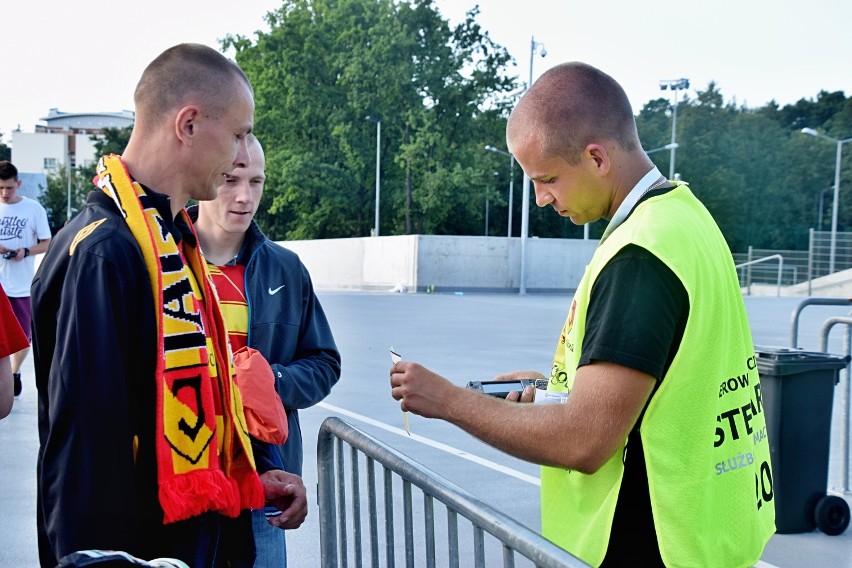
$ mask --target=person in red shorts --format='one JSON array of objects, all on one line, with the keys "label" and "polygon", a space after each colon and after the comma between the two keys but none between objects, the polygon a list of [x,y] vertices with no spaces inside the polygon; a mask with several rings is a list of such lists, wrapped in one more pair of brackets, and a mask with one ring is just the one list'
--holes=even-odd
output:
[{"label": "person in red shorts", "polygon": [[29,342],[14,313],[3,288],[0,285],[0,419],[5,418],[11,411],[13,404],[13,376],[11,368],[11,355],[29,347]]}]

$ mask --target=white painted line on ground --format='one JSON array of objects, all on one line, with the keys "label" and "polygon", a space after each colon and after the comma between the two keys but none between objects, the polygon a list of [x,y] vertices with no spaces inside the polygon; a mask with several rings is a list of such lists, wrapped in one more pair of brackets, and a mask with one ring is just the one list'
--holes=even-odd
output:
[{"label": "white painted line on ground", "polygon": [[753,567],[754,568],[780,568],[776,566],[762,561],[758,561]]},{"label": "white painted line on ground", "polygon": [[394,427],[366,416],[337,407],[320,401],[317,405],[333,412],[347,416],[400,436],[420,443],[505,474],[534,485],[540,486],[540,479],[467,452],[416,434],[409,435],[402,429]]}]

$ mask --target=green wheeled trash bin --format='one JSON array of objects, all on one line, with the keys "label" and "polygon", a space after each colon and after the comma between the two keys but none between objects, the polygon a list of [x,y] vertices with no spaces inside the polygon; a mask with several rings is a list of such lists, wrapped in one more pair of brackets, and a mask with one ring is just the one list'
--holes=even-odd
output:
[{"label": "green wheeled trash bin", "polygon": [[829,458],[833,393],[839,378],[839,371],[849,365],[850,357],[788,348],[755,346],[755,350],[770,448],[777,532],[782,534],[811,532],[816,528],[829,535],[840,535],[847,527],[850,520],[850,508],[843,497],[826,494]]}]

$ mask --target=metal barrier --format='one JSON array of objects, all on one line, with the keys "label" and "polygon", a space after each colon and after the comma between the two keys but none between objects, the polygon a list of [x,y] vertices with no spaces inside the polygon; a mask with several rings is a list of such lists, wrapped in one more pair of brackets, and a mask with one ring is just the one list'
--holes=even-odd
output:
[{"label": "metal barrier", "polygon": [[[842,444],[843,449],[841,463],[844,464],[843,471],[843,478],[842,491],[845,493],[850,491],[850,446],[850,409],[852,389],[850,389],[850,378],[849,367],[847,366],[845,386],[845,395],[844,399],[846,403],[843,408],[844,412],[842,433],[843,437]],[[823,352],[828,352],[828,338],[831,330],[835,325],[840,324],[846,325],[846,355],[850,355],[852,348],[852,317],[833,317],[826,320],[821,329],[821,348]]]},{"label": "metal barrier", "polygon": [[[752,285],[751,271],[750,267],[756,264],[776,259],[778,260],[777,283],[777,291],[776,295],[780,297],[783,269],[783,256],[779,254],[772,255],[757,259],[748,261],[740,264],[736,264],[735,267],[738,270],[745,267],[749,267],[749,274],[747,278],[745,278],[746,282],[747,293],[751,295],[751,283]],[[742,277],[741,280],[741,287],[742,285]]]},{"label": "metal barrier", "polygon": [[[843,439],[842,443],[843,453],[841,461],[843,465],[843,476],[842,491],[845,493],[850,491],[850,469],[852,465],[850,461],[850,420],[850,405],[852,405],[852,373],[850,373],[850,366],[847,365],[845,376],[845,405],[843,405]],[[828,305],[845,306],[852,305],[852,298],[842,298],[808,298],[799,303],[791,315],[791,325],[790,346],[798,349],[798,337],[799,319],[804,308],[813,305]],[[852,355],[852,317],[833,317],[826,320],[823,324],[820,335],[821,349],[823,353],[828,353],[828,340],[831,329],[838,324],[846,325],[845,343],[846,347],[844,355]]]},{"label": "metal barrier", "polygon": [[791,328],[790,345],[793,349],[798,347],[798,326],[801,313],[805,307],[812,305],[852,305],[852,298],[807,298],[798,304],[791,314]]},{"label": "metal barrier", "polygon": [[[406,568],[413,567],[417,550],[428,568],[434,568],[439,546],[447,553],[448,562],[439,565],[453,568],[496,566],[500,557],[504,568],[515,568],[515,554],[541,568],[578,568],[589,566],[542,536],[508,517],[422,465],[338,418],[329,416],[321,425],[318,441],[318,493],[320,526],[321,564],[323,568],[346,567],[351,556],[356,567],[361,568],[365,554],[361,524],[369,526],[369,566],[396,567],[396,555],[404,556]],[[447,513],[446,522],[440,528],[446,529],[447,541],[439,545],[436,540],[435,500],[444,505]],[[412,496],[412,485],[422,491],[423,534],[414,532],[415,505]],[[394,489],[402,490],[403,544],[398,544]],[[379,511],[375,462],[383,465],[383,509]],[[459,515],[469,521],[473,537],[468,540],[459,538]],[[384,527],[384,561],[379,560],[380,537],[379,530],[380,519]],[[345,460],[344,443],[350,446],[348,477]],[[473,563],[460,561],[465,552],[473,557]],[[366,491],[361,486],[361,477],[366,473]],[[493,547],[486,547],[487,540],[498,544]],[[365,498],[367,511],[361,510]],[[347,484],[351,491],[347,500]]]}]

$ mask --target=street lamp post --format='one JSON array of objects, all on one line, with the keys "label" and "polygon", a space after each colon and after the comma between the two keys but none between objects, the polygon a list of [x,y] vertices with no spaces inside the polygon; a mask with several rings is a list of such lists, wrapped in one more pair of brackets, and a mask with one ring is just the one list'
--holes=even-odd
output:
[{"label": "street lamp post", "polygon": [[[485,214],[484,218],[485,222],[484,227],[484,236],[489,236],[489,214],[490,204],[489,191],[489,187],[486,186],[485,193]],[[495,171],[493,173],[495,177],[499,176],[499,173]]]},{"label": "street lamp post", "polygon": [[71,161],[71,156],[70,143],[68,142],[69,136],[66,140],[66,145],[70,145],[66,152],[66,172],[67,194],[67,201],[66,222],[71,220],[72,215],[72,177],[71,172],[72,168]]},{"label": "street lamp post", "polygon": [[852,141],[852,137],[845,139],[837,139],[821,133],[812,128],[805,127],[800,131],[804,134],[817,137],[836,143],[836,160],[834,186],[832,216],[829,268],[829,274],[834,273],[836,248],[836,240],[838,216],[839,194],[840,177],[842,150],[842,145]]},{"label": "street lamp post", "polygon": [[672,131],[671,142],[668,146],[670,147],[670,170],[669,179],[675,179],[675,153],[678,146],[676,142],[677,103],[677,96],[678,90],[685,90],[689,88],[689,80],[685,78],[671,80],[660,80],[660,90],[671,89],[674,93],[674,100],[672,124]]},{"label": "street lamp post", "polygon": [[485,150],[501,154],[510,157],[510,176],[509,187],[508,210],[508,222],[507,237],[511,237],[512,225],[513,195],[513,186],[514,176],[513,171],[515,162],[514,157],[511,153],[499,149],[490,145],[486,145],[484,148]]},{"label": "street lamp post", "polygon": [[833,187],[823,188],[819,193],[818,210],[818,221],[817,225],[818,227],[817,231],[823,231],[823,219],[824,199],[826,191],[832,191]]},{"label": "street lamp post", "polygon": [[381,138],[381,121],[378,117],[370,115],[366,117],[366,120],[376,123],[377,132],[376,157],[375,192],[375,208],[374,231],[374,236],[379,237],[380,201],[380,160]]},{"label": "street lamp post", "polygon": [[676,143],[671,143],[658,148],[655,148],[650,150],[646,150],[645,153],[649,155],[656,152],[664,150],[673,150],[675,149],[680,145]]},{"label": "street lamp post", "polygon": [[66,170],[67,199],[66,222],[71,220],[72,215],[72,156],[73,152],[72,147],[72,138],[74,134],[70,128],[66,126],[65,131],[66,137],[65,141]]},{"label": "street lamp post", "polygon": [[[524,171],[523,181],[522,204],[521,241],[521,260],[519,290],[519,294],[526,294],[526,242],[528,237],[529,215],[530,183],[530,179]],[[533,65],[534,57],[537,52],[543,57],[547,56],[547,51],[542,43],[536,41],[532,35],[531,39],[530,52],[529,82],[527,88],[531,87],[533,80]]]}]

